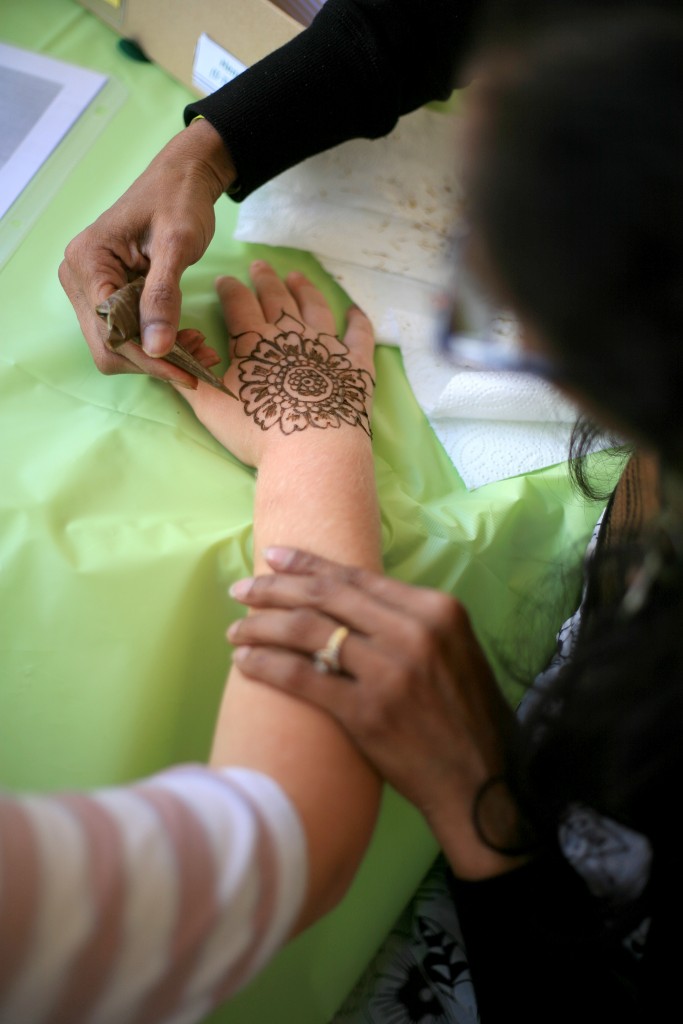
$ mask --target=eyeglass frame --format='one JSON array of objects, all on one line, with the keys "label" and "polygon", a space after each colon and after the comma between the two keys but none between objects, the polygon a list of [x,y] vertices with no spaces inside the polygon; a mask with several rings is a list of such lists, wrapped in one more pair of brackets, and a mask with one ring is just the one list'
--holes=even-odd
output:
[{"label": "eyeglass frame", "polygon": [[[444,291],[437,299],[438,320],[436,341],[439,354],[452,364],[464,368],[529,374],[556,384],[564,380],[564,374],[556,361],[542,354],[523,350],[513,351],[503,348],[494,335],[493,326],[496,322],[510,315],[496,309],[485,299],[465,271],[464,248],[470,234],[469,228],[461,227],[452,239],[453,260],[456,270],[454,276],[456,280],[450,293]],[[480,331],[469,332],[453,329],[454,313],[459,298],[471,310],[486,310],[487,314],[483,328],[483,338]]]}]

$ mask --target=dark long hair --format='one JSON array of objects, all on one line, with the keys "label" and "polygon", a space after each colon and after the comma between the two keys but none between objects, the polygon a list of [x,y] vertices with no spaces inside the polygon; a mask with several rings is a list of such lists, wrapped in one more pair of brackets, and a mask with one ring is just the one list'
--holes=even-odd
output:
[{"label": "dark long hair", "polygon": [[471,216],[494,266],[522,315],[530,319],[583,393],[657,449],[680,462],[682,431],[677,414],[683,389],[683,360],[679,356],[683,303],[683,136],[681,118],[683,95],[683,17],[660,13],[634,13],[548,33],[518,50],[516,59],[489,62],[484,150],[467,187]]},{"label": "dark long hair", "polygon": [[[680,350],[683,321],[683,19],[678,15],[646,10],[539,32],[504,55],[499,45],[481,59],[484,115],[468,188],[470,219],[493,279],[500,281],[517,311],[543,338],[574,388],[595,407],[659,455],[669,477],[683,475],[683,358]],[[530,715],[511,765],[514,785],[538,826],[552,828],[568,803],[579,800],[650,834],[669,827],[671,802],[683,776],[683,530],[669,508],[667,524],[632,532],[618,545],[604,545],[592,564],[594,599],[586,614],[575,654]],[[653,569],[643,600],[627,611],[622,596],[646,561]]]}]

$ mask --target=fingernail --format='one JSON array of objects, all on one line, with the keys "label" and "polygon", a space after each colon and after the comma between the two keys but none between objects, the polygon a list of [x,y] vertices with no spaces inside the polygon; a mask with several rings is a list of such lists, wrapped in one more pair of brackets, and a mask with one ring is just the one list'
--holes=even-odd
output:
[{"label": "fingernail", "polygon": [[253,577],[248,577],[237,581],[231,585],[228,592],[234,598],[238,600],[244,599],[248,594],[252,587],[254,581]]},{"label": "fingernail", "polygon": [[169,340],[169,326],[156,325],[152,324],[144,329],[143,333],[142,344],[143,349],[147,355],[156,358],[167,354],[170,349]]},{"label": "fingernail", "polygon": [[251,651],[251,647],[247,646],[240,646],[235,649],[233,653],[233,660],[239,663],[245,661]]},{"label": "fingernail", "polygon": [[229,641],[233,642],[239,627],[239,623],[234,621],[230,626],[226,632],[226,636]]},{"label": "fingernail", "polygon": [[187,390],[196,391],[198,387],[198,382],[196,379],[192,382],[188,382],[187,380],[181,380],[173,378],[169,378],[167,382],[172,385],[180,387]]},{"label": "fingernail", "polygon": [[294,553],[291,549],[285,547],[274,546],[265,548],[263,555],[267,562],[274,568],[285,568],[289,566],[293,559]]},{"label": "fingernail", "polygon": [[251,271],[257,271],[269,268],[269,264],[264,260],[259,259],[251,262]]}]

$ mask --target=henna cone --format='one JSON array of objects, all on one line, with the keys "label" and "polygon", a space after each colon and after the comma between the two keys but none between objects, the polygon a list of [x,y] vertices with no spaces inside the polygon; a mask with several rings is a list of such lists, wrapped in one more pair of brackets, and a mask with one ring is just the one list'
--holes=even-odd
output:
[{"label": "henna cone", "polygon": [[[125,341],[132,341],[140,345],[139,302],[145,279],[140,276],[114,293],[105,301],[96,307],[97,314],[106,322],[109,332],[105,342],[112,351],[116,351]],[[224,385],[222,380],[209,371],[185,349],[176,342],[170,352],[163,357],[167,361],[234,398],[238,397]]]}]

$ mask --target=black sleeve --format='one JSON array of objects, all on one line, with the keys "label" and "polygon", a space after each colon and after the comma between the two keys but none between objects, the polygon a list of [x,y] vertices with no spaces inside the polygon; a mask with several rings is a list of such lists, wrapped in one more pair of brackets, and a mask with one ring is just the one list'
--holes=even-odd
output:
[{"label": "black sleeve", "polygon": [[654,1020],[644,1010],[652,1011],[651,989],[644,985],[644,968],[623,945],[624,930],[607,928],[597,900],[557,849],[515,871],[482,882],[465,882],[451,878],[451,888],[463,933],[482,1024],[517,1021],[532,1024],[576,1024],[580,1022]]},{"label": "black sleeve", "polygon": [[328,0],[310,26],[300,34],[211,95],[190,104],[185,111],[185,122],[201,113],[218,130],[229,149],[240,178],[232,196],[239,201],[262,184],[306,158],[354,137],[376,138],[391,131],[399,117],[434,99],[447,99],[454,87],[467,46],[476,0]]}]

